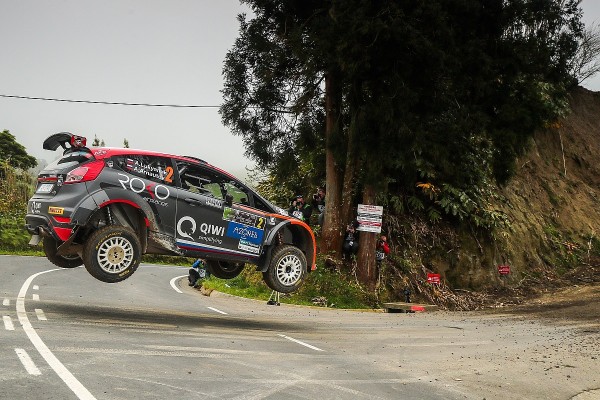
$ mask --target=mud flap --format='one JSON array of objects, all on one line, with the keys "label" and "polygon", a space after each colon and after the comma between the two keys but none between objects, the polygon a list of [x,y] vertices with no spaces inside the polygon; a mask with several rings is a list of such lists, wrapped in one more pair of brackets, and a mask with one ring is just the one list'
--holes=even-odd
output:
[{"label": "mud flap", "polygon": [[28,244],[28,245],[33,246],[37,246],[40,242],[42,238],[40,237],[42,236],[35,234],[37,235],[32,235],[30,240]]}]

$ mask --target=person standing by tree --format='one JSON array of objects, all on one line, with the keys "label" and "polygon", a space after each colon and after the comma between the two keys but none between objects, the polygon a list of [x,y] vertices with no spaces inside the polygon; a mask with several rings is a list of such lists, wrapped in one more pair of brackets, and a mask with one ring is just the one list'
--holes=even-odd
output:
[{"label": "person standing by tree", "polygon": [[389,245],[388,245],[386,236],[382,235],[378,241],[377,242],[376,247],[376,251],[375,253],[377,265],[380,266],[381,263],[390,252],[390,250]]},{"label": "person standing by tree", "polygon": [[318,187],[317,192],[313,195],[311,203],[313,209],[317,209],[319,213],[318,218],[318,225],[322,227],[323,223],[325,210],[325,197],[326,193],[325,191],[325,187]]},{"label": "person standing by tree", "polygon": [[358,250],[358,235],[356,231],[357,223],[355,220],[354,222],[348,225],[346,229],[343,246],[343,254],[344,258],[347,256],[351,256],[356,254]]}]

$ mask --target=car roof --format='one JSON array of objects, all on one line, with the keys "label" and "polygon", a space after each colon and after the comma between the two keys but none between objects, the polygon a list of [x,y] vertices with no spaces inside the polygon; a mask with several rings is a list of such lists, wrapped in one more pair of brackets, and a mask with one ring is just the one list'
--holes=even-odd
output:
[{"label": "car roof", "polygon": [[104,159],[116,156],[138,155],[171,158],[179,161],[183,161],[204,166],[224,174],[234,180],[240,180],[226,171],[214,166],[199,158],[188,156],[181,156],[165,153],[153,151],[125,148],[97,147],[91,147],[89,149],[96,159]]}]

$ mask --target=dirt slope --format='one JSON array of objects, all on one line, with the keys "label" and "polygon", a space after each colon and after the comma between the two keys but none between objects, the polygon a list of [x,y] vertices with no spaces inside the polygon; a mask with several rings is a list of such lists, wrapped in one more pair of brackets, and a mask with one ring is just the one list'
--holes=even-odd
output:
[{"label": "dirt slope", "polygon": [[[496,240],[476,246],[463,242],[461,260],[453,269],[454,283],[458,286],[477,288],[502,285],[514,287],[522,285],[547,287],[562,280],[585,283],[600,281],[600,188],[600,94],[578,87],[573,93],[571,100],[572,112],[563,120],[553,126],[536,134],[527,153],[517,160],[517,173],[508,185],[500,190],[506,201],[498,205],[509,217],[512,223],[512,229],[498,236]],[[506,264],[511,265],[511,274],[503,282],[498,274],[497,265]]]}]

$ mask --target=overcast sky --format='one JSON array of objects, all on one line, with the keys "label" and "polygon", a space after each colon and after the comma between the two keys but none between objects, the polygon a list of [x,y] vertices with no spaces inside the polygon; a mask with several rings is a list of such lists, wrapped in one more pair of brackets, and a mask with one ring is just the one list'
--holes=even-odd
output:
[{"label": "overcast sky", "polygon": [[[221,104],[222,70],[224,56],[237,36],[239,26],[235,15],[244,11],[237,0],[17,0],[0,0],[0,94],[7,95],[116,102],[217,106]],[[120,147],[126,137],[132,147],[199,157],[237,175],[245,175],[244,168],[253,165],[245,156],[241,138],[234,136],[223,126],[217,108],[163,108],[61,103],[45,101],[0,98],[0,130],[8,129],[32,156],[50,161],[58,155],[42,149],[42,141],[52,133],[67,131],[86,136],[91,140],[96,135],[110,146]],[[586,24],[600,19],[600,0],[583,0],[582,5]],[[600,91],[600,76],[583,83],[588,89]]]}]

